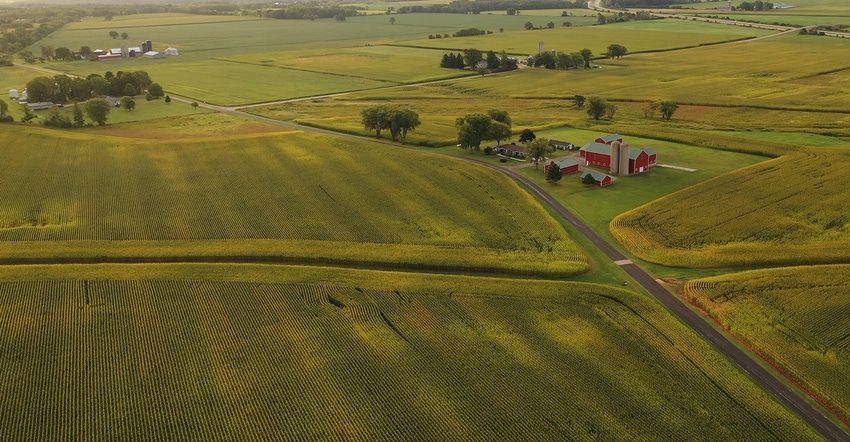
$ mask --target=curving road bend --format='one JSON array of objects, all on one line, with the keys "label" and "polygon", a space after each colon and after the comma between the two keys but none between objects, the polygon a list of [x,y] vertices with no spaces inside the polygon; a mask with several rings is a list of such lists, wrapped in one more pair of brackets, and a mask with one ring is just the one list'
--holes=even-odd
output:
[{"label": "curving road bend", "polygon": [[535,183],[514,171],[479,161],[475,162],[502,171],[542,200],[586,237],[593,244],[597,247],[683,322],[728,358],[778,400],[799,416],[829,441],[850,441],[850,434],[824,415],[738,347],[728,340],[724,334],[716,329],[700,315],[693,311],[682,301],[672,294],[647,273],[636,265]]}]

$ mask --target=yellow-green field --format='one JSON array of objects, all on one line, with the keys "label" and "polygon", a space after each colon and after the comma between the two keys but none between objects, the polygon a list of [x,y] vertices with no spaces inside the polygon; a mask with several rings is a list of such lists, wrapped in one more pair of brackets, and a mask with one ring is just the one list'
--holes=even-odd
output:
[{"label": "yellow-green field", "polygon": [[[25,279],[30,270],[0,270],[0,300],[2,394],[1,409],[0,431],[14,440],[64,439],[345,440],[542,440],[587,439],[818,440],[814,432],[757,388],[729,362],[719,357],[656,304],[620,289],[587,284],[416,276],[420,286],[438,278],[437,287],[452,284],[450,289],[413,290],[373,288],[390,285],[397,275],[378,272],[356,272],[366,285],[314,283],[339,276],[337,270],[238,265],[210,279],[210,266],[151,266],[149,274],[173,274],[177,279],[84,278],[105,270],[86,267],[77,279],[65,279],[66,269],[40,266],[38,280]],[[242,280],[241,273],[250,273],[258,282]]]},{"label": "yellow-green field", "polygon": [[4,149],[0,153],[0,255],[5,258],[67,256],[269,256],[435,268],[458,268],[556,275],[576,274],[587,269],[586,257],[562,226],[514,183],[496,171],[439,156],[341,138],[291,133],[195,140],[153,141],[12,127],[2,133]]},{"label": "yellow-green field", "polygon": [[613,220],[610,227],[612,235],[631,252],[642,259],[667,266],[698,267],[740,267],[828,263],[845,263],[850,261],[850,221],[845,210],[848,201],[846,189],[841,183],[847,180],[849,158],[846,150],[822,149],[799,152],[738,170],[664,197],[625,213]]},{"label": "yellow-green field", "polygon": [[846,264],[833,266],[797,267],[753,271],[691,281],[685,287],[683,295],[716,319],[750,347],[790,377],[807,391],[811,392],[828,408],[836,411],[846,419],[850,416],[850,387],[846,381],[846,375],[850,369],[850,324],[847,319],[850,314],[850,283],[847,279],[850,269]]}]

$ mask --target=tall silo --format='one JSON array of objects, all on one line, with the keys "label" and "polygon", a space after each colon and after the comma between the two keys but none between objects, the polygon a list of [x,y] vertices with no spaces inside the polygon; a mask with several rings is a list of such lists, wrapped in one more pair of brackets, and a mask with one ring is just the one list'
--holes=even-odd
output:
[{"label": "tall silo", "polygon": [[627,142],[623,142],[619,147],[619,175],[629,175],[630,146]]},{"label": "tall silo", "polygon": [[617,141],[613,141],[610,146],[610,157],[609,172],[615,175],[618,171],[619,165],[619,159],[621,143]]}]

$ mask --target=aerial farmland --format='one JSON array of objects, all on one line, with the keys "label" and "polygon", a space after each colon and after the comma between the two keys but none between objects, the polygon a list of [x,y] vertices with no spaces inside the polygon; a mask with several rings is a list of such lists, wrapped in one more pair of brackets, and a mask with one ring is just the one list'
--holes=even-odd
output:
[{"label": "aerial farmland", "polygon": [[850,7],[832,0],[805,0],[792,6],[717,2],[672,4],[633,0],[513,4],[481,0],[474,2],[295,4],[62,5],[49,8],[12,4],[0,13],[0,88],[0,370],[0,433],[10,440],[331,440],[346,441],[451,440],[849,440],[850,294],[847,283],[850,231],[848,179]]}]

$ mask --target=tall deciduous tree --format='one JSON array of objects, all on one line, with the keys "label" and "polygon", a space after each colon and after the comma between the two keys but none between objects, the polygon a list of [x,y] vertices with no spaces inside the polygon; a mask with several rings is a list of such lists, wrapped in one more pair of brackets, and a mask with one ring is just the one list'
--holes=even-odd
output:
[{"label": "tall deciduous tree", "polygon": [[488,109],[488,115],[493,121],[500,122],[505,124],[509,127],[513,124],[510,116],[508,112],[504,110],[498,109]]},{"label": "tall deciduous tree", "polygon": [[488,138],[492,139],[496,141],[497,145],[501,143],[502,140],[508,140],[512,134],[510,126],[502,122],[498,121],[492,121]]},{"label": "tall deciduous tree", "polygon": [[113,30],[109,32],[109,36],[113,39],[117,39],[119,35],[119,33],[118,32]]},{"label": "tall deciduous tree", "polygon": [[537,169],[539,162],[554,151],[554,150],[548,139],[544,138],[537,138],[532,141],[526,143],[526,155],[532,159],[535,165],[535,169]]},{"label": "tall deciduous tree", "polygon": [[361,121],[366,130],[374,130],[376,134],[376,138],[381,138],[381,132],[385,129],[389,129],[388,118],[388,110],[387,106],[381,105],[376,106],[371,106],[362,110],[361,113]]},{"label": "tall deciduous tree", "polygon": [[588,69],[592,66],[590,66],[590,62],[593,57],[593,51],[587,48],[583,49],[578,52],[581,56],[584,64],[584,69]]},{"label": "tall deciduous tree", "polygon": [[405,142],[408,131],[412,131],[421,124],[418,113],[408,108],[399,108],[397,107],[388,109],[387,118],[393,141]]},{"label": "tall deciduous tree", "polygon": [[596,120],[598,120],[605,115],[608,107],[608,102],[603,98],[598,96],[590,97],[587,103],[587,114]]},{"label": "tall deciduous tree", "polygon": [[462,148],[467,149],[480,150],[480,143],[489,136],[492,120],[488,115],[482,114],[469,114],[456,119],[456,127],[458,131],[458,142]]},{"label": "tall deciduous tree", "polygon": [[111,108],[110,104],[105,99],[99,98],[94,98],[89,100],[85,103],[84,110],[89,119],[101,126],[105,125]]},{"label": "tall deciduous tree", "polygon": [[627,48],[621,45],[617,44],[612,44],[607,47],[606,54],[609,58],[622,58],[627,52]]},{"label": "tall deciduous tree", "polygon": [[478,63],[484,60],[482,51],[472,48],[463,50],[463,61],[465,65],[469,67],[474,69]]},{"label": "tall deciduous tree", "polygon": [[130,96],[125,96],[121,98],[120,103],[121,107],[127,110],[131,110],[135,108],[136,107],[136,103],[134,99]]}]

